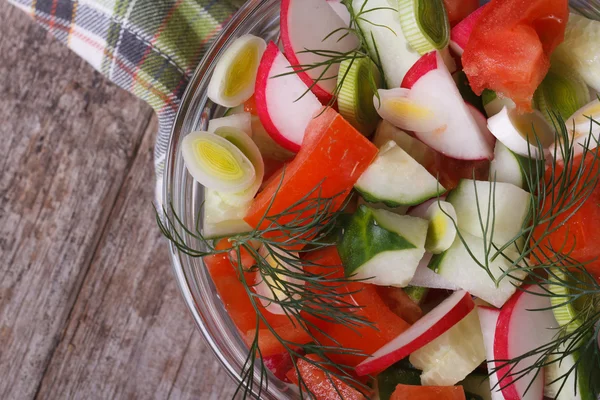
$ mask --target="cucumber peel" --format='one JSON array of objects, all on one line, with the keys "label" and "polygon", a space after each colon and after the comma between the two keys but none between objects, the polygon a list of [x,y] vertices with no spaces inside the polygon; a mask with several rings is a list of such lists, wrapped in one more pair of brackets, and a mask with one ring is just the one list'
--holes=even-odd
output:
[{"label": "cucumber peel", "polygon": [[388,368],[379,374],[378,374],[376,379],[377,391],[379,395],[379,400],[388,400],[390,399],[398,384],[413,385],[420,385],[421,381],[421,371],[407,366],[408,362],[403,360]]},{"label": "cucumber peel", "polygon": [[537,188],[538,179],[545,173],[545,165],[543,160],[532,159],[520,155],[513,152],[505,146],[499,141],[497,141],[494,153],[494,158],[490,165],[490,181],[509,183],[528,191],[530,187]]},{"label": "cucumber peel", "polygon": [[437,49],[440,50],[444,48],[448,45],[450,36],[450,26],[447,14],[442,0],[398,0],[398,10],[403,33],[411,47],[422,55]]},{"label": "cucumber peel", "polygon": [[354,276],[360,279],[369,279],[369,283],[390,286],[404,287],[408,285],[419,263],[425,252],[424,245],[427,232],[427,221],[415,217],[397,215],[387,211],[374,209],[361,205],[348,221],[341,238],[337,246],[339,254],[345,269],[345,276]]},{"label": "cucumber peel", "polygon": [[344,60],[340,65],[338,76],[338,84],[342,83],[338,94],[338,106],[340,114],[352,125],[360,132],[369,137],[375,129],[380,118],[376,110],[372,100],[376,91],[383,83],[379,70],[370,58],[366,57],[357,57]]}]

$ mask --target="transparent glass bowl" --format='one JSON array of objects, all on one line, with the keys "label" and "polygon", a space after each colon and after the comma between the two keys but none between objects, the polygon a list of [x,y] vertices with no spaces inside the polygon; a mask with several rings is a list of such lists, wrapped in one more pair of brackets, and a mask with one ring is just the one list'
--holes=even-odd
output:
[{"label": "transparent glass bowl", "polygon": [[[206,97],[208,84],[217,60],[232,41],[241,36],[250,33],[268,40],[277,40],[279,30],[280,0],[250,0],[236,14],[208,51],[195,72],[185,93],[172,130],[166,163],[163,192],[163,204],[168,208],[172,202],[174,211],[188,227],[195,227],[203,198],[203,191],[187,172],[179,148],[183,137],[192,131],[205,130],[210,119],[223,116],[225,108],[216,105]],[[247,348],[217,295],[213,283],[204,266],[201,259],[189,257],[180,253],[171,245],[170,250],[172,263],[178,284],[195,321],[212,350],[228,372],[236,381],[240,381],[239,375],[247,355]],[[271,375],[267,391],[261,394],[262,399],[288,399],[294,397],[295,390]],[[194,243],[190,238],[184,236],[188,243]]]},{"label": "transparent glass bowl", "polygon": [[[208,84],[216,61],[233,40],[245,34],[250,33],[268,40],[277,40],[279,32],[279,20],[280,0],[249,0],[232,19],[209,50],[195,72],[185,93],[172,130],[166,164],[163,193],[163,205],[172,204],[174,210],[187,226],[196,226],[198,216],[203,199],[203,192],[199,186],[186,171],[179,149],[183,137],[190,132],[198,130],[205,130],[210,119],[220,117],[224,114],[225,110],[208,99],[206,95]],[[239,375],[247,354],[247,347],[241,338],[218,297],[211,279],[203,266],[201,259],[192,258],[180,253],[171,244],[170,249],[172,263],[177,281],[186,303],[192,314],[195,321],[212,350],[228,372],[236,381],[240,381]],[[261,399],[287,399],[295,397],[296,391],[271,375],[268,390],[262,393]],[[571,6],[586,16],[597,19],[600,14],[600,0],[571,0]],[[190,244],[190,237],[183,235]]]}]

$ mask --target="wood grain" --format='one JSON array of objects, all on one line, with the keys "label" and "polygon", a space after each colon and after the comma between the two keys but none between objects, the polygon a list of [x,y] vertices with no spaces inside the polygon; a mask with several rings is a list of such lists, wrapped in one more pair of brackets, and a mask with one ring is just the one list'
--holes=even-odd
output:
[{"label": "wood grain", "polygon": [[154,191],[152,156],[153,133],[158,129],[153,118],[135,161],[118,198],[62,338],[42,383],[38,398],[100,399],[149,398],[164,399],[171,398],[226,399],[231,397],[234,385],[204,343],[194,325],[175,284],[168,258],[167,246],[156,227],[151,201]]}]

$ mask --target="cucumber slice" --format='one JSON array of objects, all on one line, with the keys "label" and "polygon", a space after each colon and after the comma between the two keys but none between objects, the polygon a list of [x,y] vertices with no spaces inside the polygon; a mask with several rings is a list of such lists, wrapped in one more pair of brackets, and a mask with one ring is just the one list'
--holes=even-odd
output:
[{"label": "cucumber slice", "polygon": [[361,197],[358,197],[358,205],[365,205],[373,209],[380,209],[384,210],[400,215],[406,215],[410,207],[408,206],[389,207],[383,203],[376,203],[368,202]]},{"label": "cucumber slice", "polygon": [[[575,352],[566,356],[560,361],[556,361],[548,365],[544,369],[546,386],[544,392],[545,397],[560,400],[597,400],[593,393],[600,393],[600,371],[592,366],[584,360],[581,360],[581,352]],[[565,343],[557,352],[565,352],[567,348]],[[552,355],[547,361],[557,360],[558,355]],[[576,373],[572,370],[577,362]],[[566,382],[561,377],[568,375]],[[564,388],[560,389],[564,382]]]},{"label": "cucumber slice", "polygon": [[341,82],[341,87],[338,94],[338,107],[341,115],[360,132],[369,137],[375,129],[380,118],[375,108],[372,100],[376,90],[382,85],[382,81],[380,73],[377,67],[370,58],[365,57],[344,60],[340,65],[338,76],[338,82]]},{"label": "cucumber slice", "polygon": [[557,112],[563,120],[566,120],[582,107],[591,101],[589,90],[586,84],[576,71],[567,67],[557,60],[554,60],[546,76],[536,91],[533,99],[535,107],[540,110],[550,124],[557,123],[550,112]]},{"label": "cucumber slice", "polygon": [[359,279],[369,279],[369,283],[379,285],[405,287],[410,281],[415,272],[418,265],[425,252],[424,245],[427,232],[427,221],[409,216],[402,216],[383,210],[377,210],[361,205],[352,217],[346,226],[337,247],[344,266],[346,276],[355,276]]},{"label": "cucumber slice", "polygon": [[[465,393],[469,393],[473,398],[478,397],[482,400],[492,400],[492,395],[490,389],[489,377],[488,374],[475,371],[469,375],[461,382],[457,385],[462,385],[465,391]],[[470,397],[467,395],[467,399]]]},{"label": "cucumber slice", "polygon": [[388,141],[392,140],[420,164],[424,166],[431,165],[435,162],[435,156],[436,152],[419,140],[407,134],[387,121],[381,120],[373,138],[374,145],[381,149]]},{"label": "cucumber slice", "polygon": [[425,247],[427,251],[433,254],[439,254],[451,247],[456,237],[456,227],[454,222],[457,218],[456,212],[451,204],[445,201],[434,201],[429,207],[426,212],[426,218],[429,222],[429,226],[426,241]]},{"label": "cucumber slice", "polygon": [[363,33],[366,39],[366,44],[372,59],[382,67],[388,88],[396,88],[400,87],[403,79],[407,72],[420,58],[420,54],[411,47],[403,33],[399,17],[397,0],[352,0],[351,5],[354,16],[361,14],[357,21],[358,27]]},{"label": "cucumber slice", "polygon": [[444,48],[448,45],[450,34],[450,26],[444,4],[442,0],[398,0],[398,10],[400,17],[400,21],[403,33],[411,47],[417,51],[422,55],[437,49],[440,50]]},{"label": "cucumber slice", "polygon": [[251,201],[258,191],[262,183],[264,176],[264,162],[260,151],[256,145],[248,135],[239,129],[228,127],[221,127],[216,129],[215,134],[227,140],[235,145],[247,158],[253,165],[255,172],[255,178],[253,183],[246,189],[242,191],[231,193],[220,193],[221,198],[227,203],[233,206],[242,205]]},{"label": "cucumber slice", "polygon": [[381,202],[391,207],[417,205],[428,199],[444,194],[445,190],[429,172],[393,141],[390,141],[381,148],[376,159],[360,177],[355,185],[355,189],[359,192],[364,199],[370,202]]},{"label": "cucumber slice", "polygon": [[[526,275],[524,271],[516,268],[504,257],[500,256],[488,262],[489,273],[494,277],[494,281],[485,269],[479,264],[473,260],[473,255],[481,264],[485,265],[486,252],[484,246],[483,239],[461,231],[452,246],[445,252],[432,258],[429,267],[455,285],[499,308],[515,293],[516,289],[522,282]],[[518,254],[509,248],[503,251],[504,255],[513,260],[517,258]],[[503,279],[496,285],[496,280],[506,271],[510,271],[511,276]]]},{"label": "cucumber slice", "polygon": [[512,109],[516,107],[516,105],[510,98],[504,97],[499,97],[493,90],[485,89],[482,94],[482,103],[485,111],[489,119],[490,118],[499,113],[505,107],[509,109]]},{"label": "cucumber slice", "polygon": [[420,380],[421,371],[407,367],[405,361],[400,361],[378,374],[376,380],[377,392],[379,396],[379,400],[389,400],[396,387],[398,384],[413,385],[420,385],[421,379]]},{"label": "cucumber slice", "polygon": [[516,154],[510,150],[499,141],[497,141],[494,153],[494,158],[490,166],[490,181],[509,183],[528,191],[531,184],[532,188],[537,187],[539,176],[543,175],[545,168],[544,160],[536,160]]},{"label": "cucumber slice", "polygon": [[412,364],[423,371],[421,378],[421,384],[425,386],[451,386],[462,380],[482,363],[484,362],[486,357],[478,314],[475,308],[468,315],[442,335],[410,355],[409,359]]},{"label": "cucumber slice", "polygon": [[251,227],[243,220],[250,207],[251,203],[241,204],[234,206],[230,205],[221,198],[220,193],[212,189],[204,188],[205,196],[203,210],[203,221],[202,234],[207,239],[211,239],[230,236],[235,234],[253,231]]},{"label": "cucumber slice", "polygon": [[410,299],[414,301],[417,305],[421,305],[421,304],[425,298],[429,290],[428,288],[416,286],[406,286],[408,287],[404,288],[404,292],[408,295]]},{"label": "cucumber slice", "polygon": [[530,210],[532,199],[531,194],[516,186],[508,183],[498,182],[494,183],[485,181],[478,181],[463,179],[455,189],[447,196],[446,201],[454,206],[457,216],[457,223],[460,230],[478,237],[483,237],[482,220],[485,227],[489,212],[489,225],[487,235],[487,239],[501,246],[505,244],[519,233],[527,223],[530,216]]},{"label": "cucumber slice", "polygon": [[213,119],[209,121],[207,130],[214,133],[218,129],[224,127],[236,128],[246,133],[249,137],[253,136],[251,120],[253,116],[249,113],[242,111],[242,112],[234,114],[220,118]]}]

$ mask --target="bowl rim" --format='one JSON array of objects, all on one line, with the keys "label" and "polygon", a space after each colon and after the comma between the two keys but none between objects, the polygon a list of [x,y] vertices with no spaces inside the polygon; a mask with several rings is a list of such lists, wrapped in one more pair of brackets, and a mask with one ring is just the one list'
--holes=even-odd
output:
[{"label": "bowl rim", "polygon": [[[171,211],[166,207],[172,200],[171,182],[167,177],[176,175],[176,159],[179,140],[183,133],[186,118],[189,114],[194,98],[202,79],[210,70],[224,45],[233,35],[243,21],[247,20],[254,10],[272,1],[273,0],[247,0],[227,22],[212,43],[196,67],[182,96],[170,133],[165,161],[165,165],[163,177],[161,199],[166,212],[170,215]],[[200,313],[191,289],[193,282],[191,282],[183,267],[182,256],[173,243],[169,241],[169,257],[171,265],[179,290],[188,309],[205,342],[227,373],[238,385],[241,381],[240,373],[229,361],[209,332],[206,323],[205,317]],[[257,393],[253,391],[252,396],[257,397]],[[263,395],[267,395],[267,391],[263,390]]]}]

